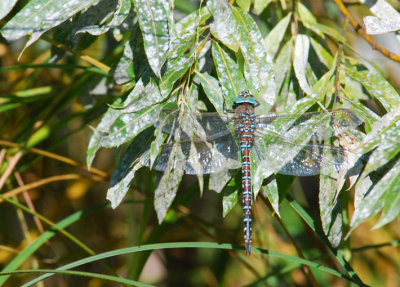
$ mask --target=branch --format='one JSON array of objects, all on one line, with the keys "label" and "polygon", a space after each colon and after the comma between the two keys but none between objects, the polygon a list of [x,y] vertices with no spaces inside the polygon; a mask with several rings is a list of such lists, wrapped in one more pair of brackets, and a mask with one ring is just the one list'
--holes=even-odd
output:
[{"label": "branch", "polygon": [[352,26],[360,36],[362,36],[371,46],[374,50],[378,50],[380,53],[389,58],[395,61],[400,62],[400,56],[388,50],[382,46],[377,43],[376,42],[370,35],[366,34],[363,27],[356,21],[352,15],[347,9],[341,0],[334,0],[334,1],[341,12],[348,20]]}]

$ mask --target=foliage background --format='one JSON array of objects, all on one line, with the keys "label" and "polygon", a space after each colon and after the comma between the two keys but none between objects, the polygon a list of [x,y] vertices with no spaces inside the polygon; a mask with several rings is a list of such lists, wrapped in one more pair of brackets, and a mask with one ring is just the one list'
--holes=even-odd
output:
[{"label": "foliage background", "polygon": [[[340,1],[241,1],[175,2],[161,1],[100,1],[14,0],[1,5],[0,88],[1,149],[0,153],[1,175],[0,266],[2,273],[0,284],[18,286],[38,276],[27,274],[5,274],[19,269],[35,271],[58,268],[78,260],[88,263],[73,270],[92,273],[56,275],[40,283],[49,286],[115,286],[116,282],[134,284],[117,277],[101,278],[94,274],[105,274],[162,286],[239,286],[347,285],[352,280],[356,285],[389,286],[399,281],[398,229],[399,198],[397,178],[400,171],[397,156],[400,146],[398,122],[400,98],[398,94],[398,43],[396,39],[399,17],[386,1],[378,1],[379,7],[356,2],[344,4]],[[157,118],[157,111],[146,119],[134,120],[150,106],[161,110],[165,101],[189,95],[198,89],[199,107],[220,111],[223,95],[229,104],[234,94],[229,85],[259,91],[256,96],[265,100],[276,91],[276,111],[315,110],[318,100],[331,109],[335,86],[340,96],[339,106],[353,109],[365,122],[357,134],[360,142],[357,152],[365,155],[365,166],[355,185],[341,193],[342,209],[336,215],[342,218],[336,232],[326,237],[323,230],[331,223],[331,201],[334,190],[317,177],[301,178],[277,176],[273,184],[264,185],[265,191],[254,204],[254,245],[271,251],[269,255],[253,252],[252,257],[245,257],[239,248],[211,242],[242,244],[241,206],[235,206],[239,189],[234,178],[222,194],[208,190],[207,183],[212,183],[212,177],[205,176],[205,188],[192,176],[178,176],[168,189],[175,198],[167,213],[171,201],[154,203],[154,192],[166,192],[158,183],[156,174],[136,165],[135,176],[130,185],[123,184],[108,194],[116,206],[124,196],[124,203],[112,211],[105,199],[111,178],[130,182],[133,170],[123,165],[134,161],[138,150],[154,131],[151,127]],[[90,260],[89,255],[152,243],[148,251],[129,249],[103,260]],[[229,30],[241,16],[245,20],[239,30],[253,32],[246,36]],[[222,89],[219,93],[211,92],[201,75]],[[363,31],[392,33],[372,37]],[[235,80],[224,79],[227,70],[235,76]],[[113,139],[108,133],[116,127],[120,129]],[[229,60],[227,68],[219,70],[218,64]],[[248,45],[264,49],[245,52]],[[342,240],[350,228],[354,228],[347,240]],[[92,166],[89,172],[84,163],[86,158]],[[206,242],[197,246],[182,242]],[[124,116],[135,123],[127,126]],[[199,73],[197,62],[205,68]],[[129,143],[144,129],[129,148]],[[355,23],[365,23],[365,30]],[[372,14],[379,18],[362,18]],[[118,176],[122,168],[126,177]],[[119,147],[113,150],[100,147]]]}]

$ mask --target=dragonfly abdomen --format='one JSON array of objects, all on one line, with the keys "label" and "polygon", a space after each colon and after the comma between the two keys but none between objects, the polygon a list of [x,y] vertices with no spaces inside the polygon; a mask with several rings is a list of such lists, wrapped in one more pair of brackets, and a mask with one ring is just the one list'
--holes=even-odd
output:
[{"label": "dragonfly abdomen", "polygon": [[255,127],[255,117],[253,104],[251,103],[244,102],[239,104],[235,110],[237,131],[239,138],[241,155],[242,165],[242,203],[243,209],[244,237],[246,254],[251,254],[252,236],[252,199],[251,171],[250,162],[250,150],[253,146]]}]

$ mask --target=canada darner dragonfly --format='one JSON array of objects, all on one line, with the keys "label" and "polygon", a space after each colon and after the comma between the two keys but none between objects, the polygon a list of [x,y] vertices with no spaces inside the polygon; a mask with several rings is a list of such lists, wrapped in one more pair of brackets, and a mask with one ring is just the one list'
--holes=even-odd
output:
[{"label": "canada darner dragonfly", "polygon": [[158,126],[161,131],[171,135],[165,144],[161,145],[158,156],[151,162],[149,152],[142,157],[142,164],[149,166],[156,170],[163,171],[170,167],[170,156],[178,150],[183,157],[174,157],[174,166],[182,166],[187,174],[207,174],[229,169],[242,168],[242,202],[244,213],[244,237],[246,254],[250,254],[252,238],[252,217],[251,210],[253,199],[251,171],[251,164],[271,171],[290,175],[305,176],[319,174],[323,167],[333,168],[338,171],[350,169],[358,157],[345,149],[327,144],[323,144],[323,141],[343,133],[349,128],[358,126],[362,122],[349,110],[324,111],[299,114],[287,114],[271,113],[260,115],[255,115],[255,108],[260,104],[248,91],[244,91],[234,101],[233,108],[223,113],[193,113],[180,110],[163,110]]}]

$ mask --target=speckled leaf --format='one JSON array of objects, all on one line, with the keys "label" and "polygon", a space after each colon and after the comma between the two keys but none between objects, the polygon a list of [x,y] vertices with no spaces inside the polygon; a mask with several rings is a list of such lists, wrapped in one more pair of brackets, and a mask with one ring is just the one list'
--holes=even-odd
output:
[{"label": "speckled leaf", "polygon": [[371,70],[365,70],[359,71],[354,67],[346,67],[346,75],[347,75],[358,81],[367,89],[371,96],[375,97],[383,106],[387,111],[389,111],[400,106],[400,96],[390,83],[379,73]]},{"label": "speckled leaf", "polygon": [[221,41],[225,45],[235,52],[238,51],[239,47],[240,34],[238,24],[232,12],[231,8],[227,2],[223,0],[212,0],[207,2],[207,6],[211,12],[215,20],[210,24],[210,30],[214,37]]},{"label": "speckled leaf", "polygon": [[326,67],[330,69],[331,68],[333,64],[334,58],[330,53],[330,52],[325,49],[320,43],[312,38],[310,38],[311,40],[311,44],[319,59],[321,63],[323,63]]},{"label": "speckled leaf", "polygon": [[166,64],[167,69],[162,78],[159,84],[155,79],[151,78],[149,82],[144,89],[142,88],[143,84],[140,80],[135,87],[129,95],[127,100],[125,101],[126,105],[126,112],[135,112],[151,105],[153,105],[162,101],[168,96],[172,89],[175,83],[189,68],[192,64],[195,59],[191,56],[182,55],[182,56],[169,60]]},{"label": "speckled leaf", "polygon": [[218,112],[223,112],[223,100],[224,100],[222,92],[217,79],[206,73],[200,73],[196,75],[196,77],[200,82],[208,98]]},{"label": "speckled leaf", "polygon": [[60,24],[79,12],[80,11],[90,6],[90,5],[97,0],[72,0],[68,1],[60,0],[32,0],[27,3],[22,10],[17,13],[1,30],[3,37],[10,41],[15,40],[27,35],[31,35],[30,36],[25,48],[34,42],[44,33]]},{"label": "speckled leaf", "polygon": [[171,152],[169,160],[166,168],[158,182],[155,192],[154,199],[154,204],[158,219],[160,224],[163,220],[167,211],[176,195],[177,190],[182,179],[184,172],[184,167],[185,157],[181,149],[179,143],[175,144],[173,152]]},{"label": "speckled leaf", "polygon": [[263,187],[263,195],[267,197],[276,214],[280,217],[279,208],[279,194],[277,182],[275,178],[273,180]]},{"label": "speckled leaf", "polygon": [[273,61],[271,56],[266,52],[260,30],[254,20],[250,15],[239,9],[234,8],[233,11],[239,25],[241,34],[240,47],[242,53],[245,59],[244,68],[245,77],[250,86],[252,93],[259,93],[261,98],[265,100],[269,105],[273,105],[275,102],[275,81],[273,71]]},{"label": "speckled leaf", "polygon": [[226,189],[224,189],[223,204],[223,216],[225,217],[233,208],[236,204],[238,200],[240,197],[240,191],[237,187],[241,186],[241,173],[237,173],[235,177],[232,178],[228,185]]},{"label": "speckled leaf", "polygon": [[278,95],[281,88],[285,79],[290,72],[291,66],[291,61],[288,60],[291,56],[293,48],[293,41],[291,40],[287,42],[286,42],[282,49],[281,50],[275,62],[274,68],[275,78],[276,94]]},{"label": "speckled leaf", "polygon": [[[340,243],[342,238],[342,231],[343,221],[342,208],[340,198],[337,193],[339,188],[338,187],[339,172],[336,171],[333,167],[329,167],[325,165],[322,165],[322,171],[321,171],[319,187],[320,187],[319,196],[319,204],[321,221],[324,232],[333,247],[337,247]],[[329,158],[330,160],[334,160],[333,156],[328,152],[324,149],[324,154],[325,158]]]},{"label": "speckled leaf", "polygon": [[[372,189],[370,185],[370,189],[359,191],[357,192],[365,195],[357,205],[352,218],[351,223],[352,228],[356,227],[364,221],[378,213],[382,208],[386,208],[380,220],[375,228],[379,227],[387,223],[397,216],[399,211],[398,203],[399,190],[400,186],[400,161],[397,162],[380,180]],[[357,185],[357,189],[359,189],[359,185]],[[365,187],[363,184],[361,187]]]},{"label": "speckled leaf", "polygon": [[152,129],[148,129],[139,135],[138,135],[125,152],[122,158],[113,174],[111,179],[109,188],[107,192],[107,198],[111,203],[112,208],[116,208],[121,202],[124,197],[128,191],[132,180],[137,170],[142,167],[142,164],[138,161],[139,155],[145,151],[149,148],[149,143],[152,136]]},{"label": "speckled leaf", "polygon": [[113,71],[113,76],[116,83],[121,85],[130,82],[134,80],[135,74],[133,60],[133,56],[132,45],[131,41],[129,41],[125,43],[124,51],[115,68]]},{"label": "speckled leaf", "polygon": [[380,120],[373,125],[372,130],[364,139],[355,152],[360,153],[358,154],[366,153],[377,147],[373,152],[368,161],[363,173],[366,174],[382,166],[395,157],[400,151],[400,109],[396,109],[383,116]]},{"label": "speckled leaf", "polygon": [[211,173],[209,179],[209,189],[214,191],[218,193],[220,193],[232,178],[233,173],[231,170],[227,169],[226,170],[222,170],[219,172]]},{"label": "speckled leaf", "polygon": [[0,1],[0,19],[4,18],[12,9],[17,2],[19,0],[9,0],[7,1]]},{"label": "speckled leaf", "polygon": [[171,9],[170,2],[166,0],[134,0],[134,3],[142,33],[144,41],[144,45],[148,61],[154,73],[160,78],[161,78],[160,70],[166,59],[167,54],[170,47],[170,33],[171,28],[169,24],[170,20]]},{"label": "speckled leaf", "polygon": [[310,43],[307,35],[297,34],[295,40],[295,53],[293,63],[295,74],[301,88],[306,94],[311,95],[312,93],[312,89],[310,85],[307,80],[306,71],[308,60],[308,56]]},{"label": "speckled leaf", "polygon": [[[95,130],[93,135],[90,140],[87,155],[87,165],[90,167],[98,149],[102,147],[116,147],[132,139],[145,129],[154,124],[161,109],[160,105],[156,104],[134,113],[126,113],[123,108],[119,109],[109,108],[103,117],[101,121]],[[116,106],[115,102],[113,106]]]},{"label": "speckled leaf", "polygon": [[[125,19],[128,15],[131,8],[131,0],[118,0],[118,2],[114,1],[110,1],[110,3],[104,3],[108,5],[102,9],[106,9],[111,12],[105,15],[104,19],[98,19],[99,25],[92,25],[84,27],[77,31],[77,33],[88,33],[95,36],[103,34],[107,32],[110,28],[114,28],[120,25]],[[105,2],[103,1],[99,4],[105,5],[101,3]]]},{"label": "speckled leaf", "polygon": [[212,53],[218,76],[219,81],[221,85],[224,97],[226,102],[225,103],[228,107],[232,106],[234,98],[238,96],[240,92],[246,90],[247,86],[242,74],[237,63],[233,59],[230,54],[223,50],[221,46],[214,42],[213,44]]},{"label": "speckled leaf", "polygon": [[[292,14],[288,13],[289,14],[282,19],[275,26],[266,37],[265,37],[263,42],[266,49],[266,50],[271,57],[274,58],[281,44],[281,42],[285,34],[291,18]],[[291,62],[287,60],[291,58],[288,58],[287,57],[286,62]]]},{"label": "speckled leaf", "polygon": [[399,30],[400,30],[400,24],[399,22],[395,22],[391,20],[381,19],[377,17],[373,16],[367,16],[363,18],[366,33],[369,34],[374,35],[387,33],[392,32]]},{"label": "speckled leaf", "polygon": [[370,16],[364,17],[364,22],[365,28],[367,33],[373,34],[377,34],[390,32],[395,31],[400,29],[400,13],[394,8],[388,2],[384,0],[374,1],[370,1],[362,0],[360,1],[368,6],[373,14],[379,17]]}]

